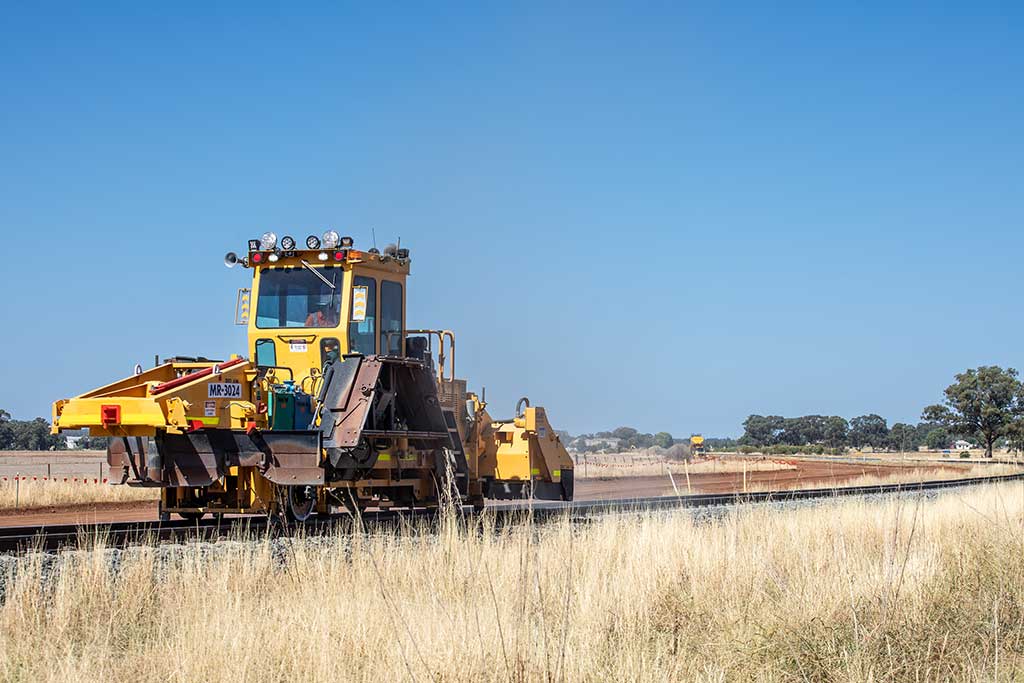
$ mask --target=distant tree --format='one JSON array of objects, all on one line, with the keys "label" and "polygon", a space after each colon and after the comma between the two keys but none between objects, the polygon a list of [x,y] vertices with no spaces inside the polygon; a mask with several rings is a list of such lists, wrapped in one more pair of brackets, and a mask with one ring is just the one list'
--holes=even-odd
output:
[{"label": "distant tree", "polygon": [[11,415],[4,410],[0,409],[0,449],[8,449],[12,448],[13,440],[13,432],[10,424],[11,420]]},{"label": "distant tree", "polygon": [[107,450],[110,441],[109,437],[86,435],[77,440],[75,444],[75,448],[81,450]]},{"label": "distant tree", "polygon": [[1011,421],[1005,431],[1005,436],[1000,441],[1008,448],[1018,453],[1024,450],[1024,419],[1019,417]]},{"label": "distant tree", "polygon": [[826,419],[824,430],[824,441],[829,447],[834,449],[842,447],[846,445],[849,431],[849,424],[844,418],[837,416],[832,416]]},{"label": "distant tree", "polygon": [[734,450],[738,447],[738,443],[737,439],[725,437],[710,437],[705,439],[705,446],[707,450],[722,451],[730,451]]},{"label": "distant tree", "polygon": [[662,431],[654,435],[653,440],[654,445],[667,449],[673,445],[674,439],[670,433]]},{"label": "distant tree", "polygon": [[864,446],[881,447],[887,445],[889,433],[886,420],[877,414],[870,414],[856,417],[850,420],[849,441],[855,447],[860,448]]},{"label": "distant tree", "polygon": [[635,429],[630,427],[619,427],[612,432],[612,436],[624,440],[628,440],[636,436],[639,432]]},{"label": "distant tree", "polygon": [[791,445],[803,445],[808,443],[808,418],[804,417],[798,417],[796,418],[784,418],[782,422],[782,428],[776,438],[776,443]]},{"label": "distant tree", "polygon": [[64,438],[50,434],[50,426],[48,422],[40,417],[30,421],[9,421],[12,433],[12,441],[10,448],[21,450],[58,450],[64,447]]},{"label": "distant tree", "polygon": [[889,431],[888,444],[889,448],[895,451],[915,451],[917,448],[917,431],[914,426],[904,423],[895,423]]},{"label": "distant tree", "polygon": [[924,445],[927,446],[927,438],[930,433],[936,429],[945,429],[941,424],[925,421],[921,421],[914,427],[915,431],[915,440],[918,446]]},{"label": "distant tree", "polygon": [[647,433],[639,433],[626,441],[630,447],[641,448],[648,448],[655,445],[655,438],[653,434]]},{"label": "distant tree", "polygon": [[947,430],[943,427],[935,427],[928,432],[925,438],[925,444],[929,450],[942,450],[948,448],[951,443],[951,439]]},{"label": "distant tree", "polygon": [[785,428],[785,419],[780,416],[765,416],[752,414],[743,422],[744,434],[740,440],[744,445],[763,446],[776,445]]},{"label": "distant tree", "polygon": [[922,419],[943,424],[954,434],[975,435],[985,443],[985,457],[992,457],[993,445],[1024,412],[1024,390],[1015,369],[996,366],[982,366],[956,375],[956,381],[944,390],[945,398],[943,403],[925,407]]}]

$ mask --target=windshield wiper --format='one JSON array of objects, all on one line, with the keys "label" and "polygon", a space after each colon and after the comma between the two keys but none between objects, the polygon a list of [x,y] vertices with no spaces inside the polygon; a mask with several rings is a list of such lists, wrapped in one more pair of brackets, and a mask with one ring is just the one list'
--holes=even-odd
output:
[{"label": "windshield wiper", "polygon": [[336,289],[336,286],[313,267],[305,260],[300,260],[301,264],[307,269],[319,278],[322,282],[328,286],[333,290]]}]

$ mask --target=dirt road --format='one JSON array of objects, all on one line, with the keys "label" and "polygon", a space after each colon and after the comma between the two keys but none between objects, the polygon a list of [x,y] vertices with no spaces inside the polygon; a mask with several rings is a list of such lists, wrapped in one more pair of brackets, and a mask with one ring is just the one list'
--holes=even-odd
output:
[{"label": "dirt road", "polygon": [[[658,496],[693,493],[720,493],[744,490],[744,472],[692,474],[688,485],[685,475],[674,473],[674,482],[666,475],[657,476],[578,479],[576,483],[576,497],[582,500]],[[810,485],[840,485],[862,476],[887,476],[895,472],[919,469],[942,472],[952,478],[964,476],[965,468],[954,466],[859,464],[805,460],[793,461],[794,469],[746,472],[747,490],[784,489]]]},{"label": "dirt road", "polygon": [[[576,483],[576,499],[586,500],[646,497],[693,493],[716,493],[744,490],[744,476],[742,472],[706,473],[691,475],[688,488],[686,476],[675,474],[675,484],[666,476],[623,477],[578,479]],[[841,485],[863,475],[883,476],[900,470],[927,469],[940,471],[952,478],[963,475],[964,469],[952,465],[903,467],[898,465],[858,464],[803,460],[793,462],[796,469],[752,472],[746,474],[747,489],[781,489],[813,484],[822,486]],[[19,526],[57,524],[89,524],[99,522],[148,521],[156,519],[156,504],[149,502],[120,502],[25,511],[0,510],[0,526]]]}]

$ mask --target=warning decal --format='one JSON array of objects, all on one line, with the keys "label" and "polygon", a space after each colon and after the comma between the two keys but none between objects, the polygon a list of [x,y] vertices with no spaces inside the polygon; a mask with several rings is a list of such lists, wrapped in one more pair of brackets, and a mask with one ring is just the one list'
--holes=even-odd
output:
[{"label": "warning decal", "polygon": [[353,289],[352,315],[351,320],[354,322],[361,322],[366,319],[367,313],[368,287],[364,286],[355,286]]}]

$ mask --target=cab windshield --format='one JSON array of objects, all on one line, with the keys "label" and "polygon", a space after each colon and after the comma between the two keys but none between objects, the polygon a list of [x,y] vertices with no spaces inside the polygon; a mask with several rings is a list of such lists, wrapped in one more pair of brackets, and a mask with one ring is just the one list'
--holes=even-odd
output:
[{"label": "cab windshield", "polygon": [[256,313],[256,328],[322,328],[337,327],[340,317],[340,306],[344,269],[339,267],[326,266],[316,268],[317,272],[333,285],[333,289],[314,273],[302,267],[285,267],[264,269],[260,276]]}]

